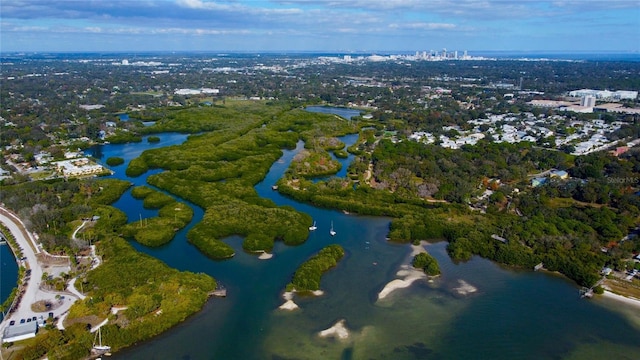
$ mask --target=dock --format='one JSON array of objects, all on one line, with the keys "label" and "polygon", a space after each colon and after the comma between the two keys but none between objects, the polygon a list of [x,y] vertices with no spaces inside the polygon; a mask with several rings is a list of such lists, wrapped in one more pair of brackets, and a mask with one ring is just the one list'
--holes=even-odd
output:
[{"label": "dock", "polygon": [[580,290],[581,298],[592,298],[593,294],[593,289],[591,288],[584,288]]},{"label": "dock", "polygon": [[590,288],[584,287],[580,290],[580,294],[581,298],[592,298],[594,294],[594,288],[601,285],[604,281],[606,278],[606,276],[603,276],[602,278],[591,287]]}]

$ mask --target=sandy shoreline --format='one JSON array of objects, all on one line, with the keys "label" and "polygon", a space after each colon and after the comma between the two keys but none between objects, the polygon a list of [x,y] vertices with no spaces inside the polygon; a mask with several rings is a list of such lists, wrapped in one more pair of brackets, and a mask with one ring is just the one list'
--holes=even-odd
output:
[{"label": "sandy shoreline", "polygon": [[280,306],[279,305],[279,309],[284,310],[292,311],[293,310],[299,309],[299,306],[292,300],[288,300]]},{"label": "sandy shoreline", "polygon": [[273,254],[265,252],[267,251],[262,251],[262,253],[257,257],[261,260],[267,260],[272,258]]},{"label": "sandy shoreline", "polygon": [[[395,274],[401,278],[390,281],[385,286],[378,295],[378,301],[383,299],[396,290],[411,286],[415,281],[428,278],[427,276],[422,270],[413,268],[413,267],[410,263],[408,264],[401,265],[400,270]],[[411,245],[412,251],[409,258],[411,259],[420,253],[427,253],[423,246],[429,243],[425,241],[421,241],[420,245]]]},{"label": "sandy shoreline", "polygon": [[640,307],[640,299],[633,298],[631,297],[627,297],[620,295],[614,293],[607,290],[606,289],[602,295],[602,296],[607,298],[626,303],[627,304],[632,305],[638,307]]},{"label": "sandy shoreline", "polygon": [[[294,310],[299,309],[299,306],[293,301],[295,294],[296,296],[296,291],[294,290],[292,291],[287,291],[282,294],[282,298],[286,301],[278,308],[281,310],[286,310],[290,311]],[[321,296],[325,293],[321,290],[316,290],[314,291],[308,292],[314,296]]]},{"label": "sandy shoreline", "polygon": [[386,284],[384,288],[380,292],[378,295],[378,300],[381,300],[385,298],[395,290],[404,288],[408,287],[418,280],[425,279],[427,278],[426,274],[421,270],[412,269],[411,265],[402,265],[401,270],[398,271],[396,275],[403,277],[405,278],[400,279],[395,279]]},{"label": "sandy shoreline", "polygon": [[347,329],[345,324],[346,322],[343,318],[337,322],[331,327],[327,329],[320,331],[319,334],[320,337],[334,337],[341,340],[348,339],[350,334],[348,329]]},{"label": "sandy shoreline", "polygon": [[293,300],[294,294],[294,292],[285,292],[281,295],[285,301],[279,308],[281,310],[285,310],[292,311],[300,308],[299,307]]}]

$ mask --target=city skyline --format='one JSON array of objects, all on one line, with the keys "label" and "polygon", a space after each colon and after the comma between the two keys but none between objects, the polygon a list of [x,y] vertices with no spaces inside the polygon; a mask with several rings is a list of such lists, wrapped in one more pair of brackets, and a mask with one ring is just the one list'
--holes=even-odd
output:
[{"label": "city skyline", "polygon": [[440,0],[435,1],[405,0],[370,1],[316,0],[263,0],[241,1],[174,0],[90,1],[68,0],[54,2],[42,0],[3,0],[1,7],[0,39],[2,52],[27,51],[54,52],[77,51],[257,51],[402,51],[440,49],[479,51],[539,51],[640,52],[640,2],[632,0],[602,1],[512,1],[508,0],[462,1]]}]

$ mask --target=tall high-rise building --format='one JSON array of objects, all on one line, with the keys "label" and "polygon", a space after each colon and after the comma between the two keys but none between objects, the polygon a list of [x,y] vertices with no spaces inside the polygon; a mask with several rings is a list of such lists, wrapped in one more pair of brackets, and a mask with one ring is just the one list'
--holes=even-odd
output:
[{"label": "tall high-rise building", "polygon": [[596,98],[593,96],[585,96],[581,98],[581,102],[580,105],[584,107],[594,107],[596,102]]}]

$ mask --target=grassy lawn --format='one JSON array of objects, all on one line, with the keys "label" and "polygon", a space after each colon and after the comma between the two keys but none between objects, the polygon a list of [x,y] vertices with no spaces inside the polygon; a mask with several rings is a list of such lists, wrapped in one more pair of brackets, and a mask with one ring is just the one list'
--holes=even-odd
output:
[{"label": "grassy lawn", "polygon": [[613,292],[620,295],[627,297],[632,297],[640,300],[640,280],[634,279],[631,282],[620,279],[607,279],[603,285],[608,288]]}]

